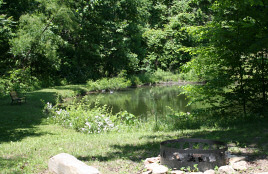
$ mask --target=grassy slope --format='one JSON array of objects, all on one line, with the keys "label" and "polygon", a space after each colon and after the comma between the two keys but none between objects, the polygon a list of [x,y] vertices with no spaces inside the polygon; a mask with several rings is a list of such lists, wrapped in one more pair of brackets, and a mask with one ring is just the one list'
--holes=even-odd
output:
[{"label": "grassy slope", "polygon": [[[143,170],[142,160],[148,157],[157,156],[159,153],[159,143],[164,140],[182,137],[181,131],[167,132],[153,132],[139,131],[91,135],[82,134],[69,129],[62,128],[61,126],[45,124],[45,116],[42,112],[43,105],[40,99],[51,102],[55,101],[56,92],[69,93],[74,89],[80,88],[75,86],[62,88],[44,89],[27,94],[27,103],[19,105],[11,105],[9,96],[0,100],[0,173],[43,173],[47,168],[48,159],[52,156],[63,152],[71,154],[90,165],[96,166],[103,173],[137,173]],[[221,140],[227,142],[233,142],[242,147],[248,146],[255,142],[258,145],[256,150],[267,155],[268,130],[266,129],[267,123],[242,125],[238,128],[232,129],[204,129],[184,131],[183,136],[192,137],[215,139]],[[241,150],[233,149],[239,153]]]}]

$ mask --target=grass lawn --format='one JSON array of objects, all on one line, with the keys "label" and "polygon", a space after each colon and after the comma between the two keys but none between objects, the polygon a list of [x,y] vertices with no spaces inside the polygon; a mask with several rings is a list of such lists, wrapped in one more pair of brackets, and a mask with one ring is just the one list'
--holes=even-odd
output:
[{"label": "grass lawn", "polygon": [[183,137],[205,138],[219,140],[235,144],[230,150],[235,153],[246,153],[250,155],[248,150],[244,151],[245,148],[253,147],[253,155],[261,156],[268,156],[268,123],[250,123],[246,125],[240,125],[235,128],[215,128],[211,129],[207,128],[192,130],[179,131],[167,132],[155,132],[140,130],[135,130],[127,132],[117,132],[102,134],[83,134],[70,129],[66,129],[57,125],[50,125],[46,123],[46,115],[42,112],[43,106],[41,99],[47,102],[55,102],[56,92],[71,93],[77,87],[63,88],[58,87],[51,89],[45,89],[32,92],[27,95],[27,103],[21,104],[10,104],[11,100],[9,97],[1,98],[0,105],[0,173],[47,173],[47,166],[49,158],[57,154],[64,152],[73,155],[89,165],[95,166],[103,173],[111,174],[116,173],[141,173],[143,169],[143,160],[149,157],[157,156],[159,153],[159,145],[161,141]]}]

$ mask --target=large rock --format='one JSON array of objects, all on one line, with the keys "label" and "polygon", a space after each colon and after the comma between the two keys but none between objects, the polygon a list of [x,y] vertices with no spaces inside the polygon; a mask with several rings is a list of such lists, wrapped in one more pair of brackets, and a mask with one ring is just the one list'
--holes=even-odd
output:
[{"label": "large rock", "polygon": [[69,154],[65,153],[61,153],[49,159],[48,167],[50,172],[57,174],[100,174],[100,172],[95,168],[87,165],[73,156]]},{"label": "large rock", "polygon": [[153,157],[151,158],[147,158],[144,162],[145,167],[146,166],[153,163],[160,163],[160,157]]},{"label": "large rock", "polygon": [[235,170],[230,166],[221,166],[218,171],[219,174],[235,174]]},{"label": "large rock", "polygon": [[206,174],[215,174],[216,172],[215,171],[211,169],[212,170],[207,170],[203,173]]},{"label": "large rock", "polygon": [[172,174],[184,174],[186,172],[178,170],[174,170],[174,171],[169,172]]}]

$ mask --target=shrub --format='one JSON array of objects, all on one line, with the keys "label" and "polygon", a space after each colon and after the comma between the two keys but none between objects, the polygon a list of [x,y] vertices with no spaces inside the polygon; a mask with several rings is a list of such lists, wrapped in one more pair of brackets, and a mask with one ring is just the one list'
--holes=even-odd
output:
[{"label": "shrub", "polygon": [[158,69],[158,70],[154,72],[153,76],[157,79],[157,82],[164,81],[164,82],[173,81],[178,81],[179,77],[179,75],[178,74],[174,74],[174,73],[168,71],[164,71],[160,69]]},{"label": "shrub", "polygon": [[171,72],[164,71],[160,69],[159,69],[153,73],[148,73],[140,74],[129,76],[129,78],[131,82],[132,85],[135,86],[146,84],[153,84],[161,82],[178,81],[179,77],[179,74],[175,74]]},{"label": "shrub", "polygon": [[31,77],[30,70],[28,69],[15,69],[17,70],[12,70],[7,73],[7,76],[2,76],[0,79],[0,95],[4,96],[9,94],[10,91],[15,90],[19,92],[23,92],[23,93],[35,90],[36,89],[40,88],[41,85],[39,84],[41,83],[36,77],[32,76]]},{"label": "shrub", "polygon": [[103,78],[94,82],[95,81],[89,80],[87,83],[88,88],[91,90],[98,90],[96,91],[105,90],[116,90],[129,87],[131,84],[130,80],[125,79],[127,78],[121,77],[116,77],[114,78],[109,78],[111,79],[105,78]]},{"label": "shrub", "polygon": [[82,101],[83,102],[77,102],[77,104],[74,100],[74,103],[70,105],[67,106],[66,109],[61,109],[55,106],[52,106],[52,104],[48,103],[45,105],[44,112],[48,113],[49,115],[48,120],[53,123],[61,125],[67,128],[72,128],[78,131],[86,133],[98,133],[110,131],[116,128],[114,124],[111,120],[112,115],[105,105],[103,106],[98,106],[98,104],[95,105],[95,107],[91,108]]},{"label": "shrub", "polygon": [[134,125],[137,120],[137,117],[134,115],[126,111],[122,111],[118,112],[115,116],[114,123],[115,121],[118,125],[119,124]]},{"label": "shrub", "polygon": [[139,74],[130,76],[129,78],[131,82],[131,83],[133,86],[137,86],[145,84],[153,84],[157,81],[156,80],[152,74],[150,73],[145,73],[143,74]]},{"label": "shrub", "polygon": [[59,108],[55,105],[53,107],[51,103],[46,103],[43,111],[49,115],[48,120],[51,123],[58,124],[63,126],[67,128],[71,128],[76,130],[80,132],[89,133],[99,133],[111,131],[114,131],[118,129],[118,124],[122,128],[125,126],[131,126],[135,124],[137,120],[135,116],[131,114],[126,111],[122,111],[118,113],[113,115],[111,111],[107,107],[106,105],[100,106],[98,101],[95,102],[95,106],[91,107],[87,104],[85,99],[83,99],[79,102],[75,101],[64,109]]}]

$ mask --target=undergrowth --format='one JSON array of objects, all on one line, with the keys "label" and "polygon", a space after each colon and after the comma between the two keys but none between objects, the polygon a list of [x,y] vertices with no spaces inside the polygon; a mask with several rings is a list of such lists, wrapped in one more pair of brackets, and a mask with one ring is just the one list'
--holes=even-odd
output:
[{"label": "undergrowth", "polygon": [[146,73],[133,75],[129,76],[129,80],[131,81],[132,86],[137,86],[147,84],[154,84],[162,82],[177,81],[179,80],[179,74],[175,74],[171,72],[164,71],[160,69],[159,69],[153,73]]},{"label": "undergrowth", "polygon": [[116,77],[114,78],[103,78],[96,81],[89,80],[87,83],[87,88],[88,86],[89,91],[93,91],[108,90],[116,90],[129,87],[130,85],[131,87],[131,82],[125,78],[123,77]]},{"label": "undergrowth", "polygon": [[109,90],[109,91],[122,89],[125,88],[132,86],[137,86],[151,84],[156,84],[161,82],[178,81],[179,79],[179,74],[175,74],[171,72],[167,72],[160,69],[152,73],[147,73],[131,75],[127,75],[123,72],[116,77],[110,78],[103,78],[95,81],[91,80],[87,80],[87,87],[89,91],[104,91]]},{"label": "undergrowth", "polygon": [[111,109],[105,105],[100,105],[98,100],[95,101],[94,104],[88,102],[87,95],[80,100],[76,99],[62,108],[62,105],[55,104],[54,106],[48,102],[46,103],[43,111],[48,115],[47,122],[60,125],[66,128],[74,129],[79,132],[88,133],[116,132],[125,131],[137,131],[141,130],[148,131],[163,131],[182,130],[191,128],[198,129],[202,123],[195,116],[188,112],[187,113],[181,112],[176,112],[172,110],[171,114],[164,116],[157,116],[156,114],[152,114],[148,115],[146,121],[144,118],[136,116],[126,111],[121,111],[117,113],[113,114],[112,109]]},{"label": "undergrowth", "polygon": [[50,116],[47,119],[48,122],[51,123],[62,125],[63,127],[75,129],[76,131],[86,133],[98,133],[116,131],[120,129],[126,129],[138,123],[138,119],[132,114],[125,111],[118,112],[117,114],[112,114],[112,111],[105,105],[99,105],[98,101],[95,102],[94,106],[92,106],[87,102],[86,97],[79,100],[75,100],[64,108],[61,108],[56,105],[53,106],[51,103],[47,102],[44,108],[44,112]]}]

